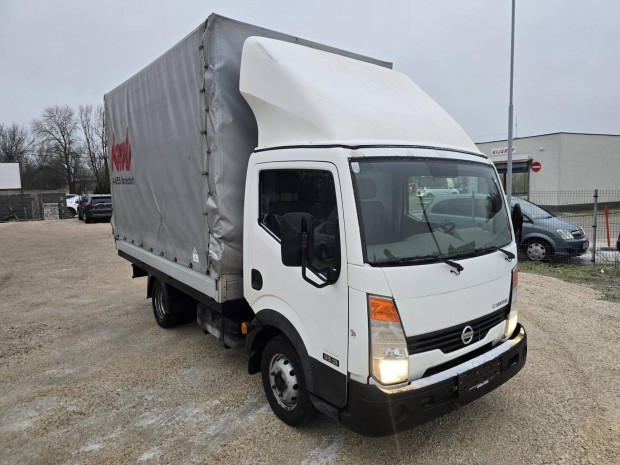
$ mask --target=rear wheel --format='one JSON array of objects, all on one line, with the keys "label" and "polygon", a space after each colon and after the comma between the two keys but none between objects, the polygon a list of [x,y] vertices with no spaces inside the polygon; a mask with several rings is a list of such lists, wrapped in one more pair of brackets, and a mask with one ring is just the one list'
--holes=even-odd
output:
[{"label": "rear wheel", "polygon": [[553,255],[553,250],[551,246],[547,241],[540,239],[530,239],[524,246],[524,253],[527,258],[532,261],[543,261],[551,259]]},{"label": "rear wheel", "polygon": [[275,414],[283,421],[291,426],[297,426],[308,421],[314,413],[314,407],[311,402],[306,386],[301,363],[297,354],[288,341],[284,336],[277,336],[269,341],[263,350],[261,364],[261,373],[264,390],[268,401]]},{"label": "rear wheel", "polygon": [[67,210],[69,217],[74,218],[76,215],[76,211],[72,208],[68,208]]},{"label": "rear wheel", "polygon": [[180,319],[178,314],[172,311],[168,290],[166,284],[155,277],[151,291],[153,312],[158,325],[163,328],[169,328],[177,325]]}]

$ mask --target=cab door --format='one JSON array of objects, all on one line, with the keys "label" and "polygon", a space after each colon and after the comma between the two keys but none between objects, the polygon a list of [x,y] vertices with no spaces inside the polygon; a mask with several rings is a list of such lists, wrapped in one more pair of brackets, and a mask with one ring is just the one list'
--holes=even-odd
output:
[{"label": "cab door", "polygon": [[[313,393],[337,406],[343,406],[346,401],[346,387],[348,334],[348,293],[345,238],[339,176],[335,164],[324,162],[280,162],[255,165],[250,191],[246,193],[246,210],[246,221],[245,238],[247,258],[243,271],[252,279],[244,279],[245,296],[260,320],[260,312],[264,310],[275,311],[293,326],[301,338],[307,352],[314,379]],[[310,213],[313,218],[312,228],[315,236],[313,247],[314,257],[307,270],[307,276],[318,284],[329,269],[338,276],[335,283],[322,288],[317,288],[303,279],[301,267],[283,266],[281,255],[280,225],[285,214],[295,212]]]}]

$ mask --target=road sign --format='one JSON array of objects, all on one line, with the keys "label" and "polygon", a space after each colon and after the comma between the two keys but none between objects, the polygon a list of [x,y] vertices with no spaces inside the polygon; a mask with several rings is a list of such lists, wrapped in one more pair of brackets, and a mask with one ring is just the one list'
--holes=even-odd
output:
[{"label": "road sign", "polygon": [[531,170],[534,172],[539,172],[541,169],[541,163],[537,161],[533,161],[531,165]]}]

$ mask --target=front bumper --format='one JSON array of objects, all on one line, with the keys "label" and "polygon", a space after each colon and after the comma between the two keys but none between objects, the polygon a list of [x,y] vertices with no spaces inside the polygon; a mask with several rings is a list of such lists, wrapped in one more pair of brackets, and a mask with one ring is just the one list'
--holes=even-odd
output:
[{"label": "front bumper", "polygon": [[[404,387],[391,390],[383,389],[376,386],[363,384],[350,380],[348,388],[349,404],[339,415],[339,421],[348,428],[360,434],[368,436],[381,436],[395,433],[409,429],[438,417],[458,408],[480,397],[496,388],[518,373],[525,364],[527,353],[527,336],[523,327],[518,325],[512,338],[483,354],[459,365],[431,376],[414,381]],[[492,365],[498,367],[496,373],[489,379],[481,379],[479,383],[464,389],[463,377],[477,375],[476,369],[484,366]]]},{"label": "front bumper", "polygon": [[588,250],[589,244],[589,240],[585,239],[586,240],[578,240],[558,242],[554,251],[556,256],[567,257],[574,257],[579,256],[583,254]]}]

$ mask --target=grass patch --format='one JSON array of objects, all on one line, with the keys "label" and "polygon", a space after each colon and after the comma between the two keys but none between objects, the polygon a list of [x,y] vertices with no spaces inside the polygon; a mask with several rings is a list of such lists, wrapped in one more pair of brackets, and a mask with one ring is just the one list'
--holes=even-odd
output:
[{"label": "grass patch", "polygon": [[519,262],[519,270],[523,272],[532,273],[557,278],[570,283],[582,284],[601,292],[603,295],[600,299],[612,302],[620,303],[620,269],[611,267],[595,267],[565,263],[545,263],[525,261]]}]

